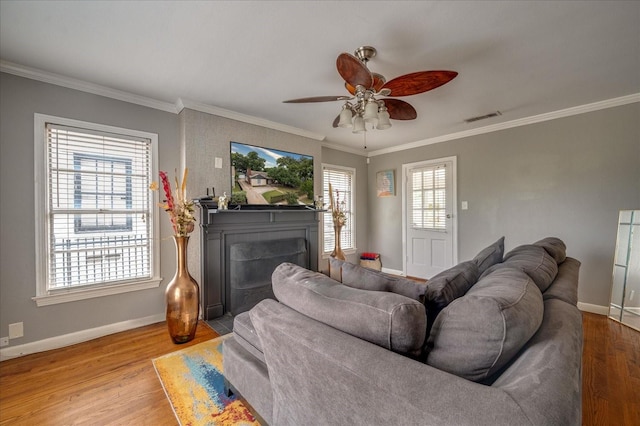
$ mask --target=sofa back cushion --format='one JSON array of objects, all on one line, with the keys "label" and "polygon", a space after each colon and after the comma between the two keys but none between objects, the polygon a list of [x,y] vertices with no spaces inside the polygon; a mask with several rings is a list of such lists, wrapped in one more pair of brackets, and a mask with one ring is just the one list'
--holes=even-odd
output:
[{"label": "sofa back cushion", "polygon": [[478,266],[480,274],[484,273],[487,269],[495,264],[502,262],[503,258],[504,250],[504,241],[505,237],[503,236],[497,240],[497,241],[480,251],[472,260]]},{"label": "sofa back cushion", "polygon": [[557,264],[561,264],[566,258],[566,246],[564,242],[558,238],[554,237],[547,237],[534,243],[534,245],[538,246],[543,247],[548,254],[553,257]]},{"label": "sofa back cushion", "polygon": [[558,265],[552,256],[542,247],[533,245],[523,245],[513,249],[505,255],[503,263],[494,265],[486,271],[483,275],[488,275],[498,269],[507,268],[516,268],[521,270],[529,276],[539,288],[541,292],[545,292],[557,275],[558,269]]},{"label": "sofa back cushion", "polygon": [[338,281],[347,286],[365,290],[391,292],[405,296],[418,301],[423,301],[426,287],[423,283],[400,277],[393,276],[354,264],[330,257],[329,260],[330,264],[331,278]]},{"label": "sofa back cushion", "polygon": [[526,274],[520,270],[512,268],[502,268],[481,279],[462,297],[455,300],[444,309],[436,319],[428,340],[427,364],[467,379],[480,382],[485,381],[509,362],[535,333],[541,323],[543,316],[543,300],[540,290]]},{"label": "sofa back cushion", "polygon": [[272,283],[275,296],[283,304],[309,317],[352,335],[396,352],[416,356],[421,353],[425,337],[426,318],[424,305],[420,302],[392,292],[369,291],[346,286],[321,273],[313,272],[291,263],[283,263],[276,268],[272,275]]}]

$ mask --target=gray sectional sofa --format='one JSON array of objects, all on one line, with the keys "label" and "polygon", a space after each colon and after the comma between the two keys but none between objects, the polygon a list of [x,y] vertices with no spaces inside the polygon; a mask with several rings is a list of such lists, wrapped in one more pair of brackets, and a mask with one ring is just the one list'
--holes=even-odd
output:
[{"label": "gray sectional sofa", "polygon": [[567,257],[564,242],[552,237],[513,249],[504,256],[504,237],[480,252],[474,259],[457,265],[422,284],[331,259],[331,277],[287,263],[280,265],[271,276],[276,300],[267,299],[235,318],[233,338],[226,339],[223,349],[225,375],[231,390],[238,393],[252,406],[263,422],[273,425],[581,425],[581,391],[582,319],[576,303],[580,261]]}]

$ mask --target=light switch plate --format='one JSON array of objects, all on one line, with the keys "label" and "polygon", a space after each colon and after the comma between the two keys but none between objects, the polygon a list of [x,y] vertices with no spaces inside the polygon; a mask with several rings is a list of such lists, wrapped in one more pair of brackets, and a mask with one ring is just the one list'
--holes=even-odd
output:
[{"label": "light switch plate", "polygon": [[214,163],[215,168],[222,168],[222,158],[218,157],[215,157],[215,165]]},{"label": "light switch plate", "polygon": [[467,201],[463,201],[462,200],[461,205],[462,210],[468,210],[468,203]]}]

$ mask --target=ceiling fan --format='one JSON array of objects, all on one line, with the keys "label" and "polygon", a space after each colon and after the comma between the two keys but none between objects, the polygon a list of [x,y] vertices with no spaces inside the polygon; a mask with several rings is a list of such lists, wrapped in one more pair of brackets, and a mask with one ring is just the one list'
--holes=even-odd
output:
[{"label": "ceiling fan", "polygon": [[306,103],[336,101],[345,101],[341,112],[334,120],[333,127],[353,128],[353,133],[361,133],[366,131],[365,123],[371,123],[377,129],[383,130],[392,127],[389,119],[400,120],[412,120],[417,117],[417,113],[413,106],[402,100],[388,97],[400,97],[413,95],[432,90],[447,83],[457,76],[458,72],[441,70],[415,72],[397,77],[387,82],[382,75],[370,72],[367,66],[368,61],[377,55],[376,49],[370,46],[361,46],[354,52],[355,56],[348,53],[341,53],[337,58],[336,64],[338,72],[345,81],[345,87],[351,96],[321,96],[287,100],[283,103]]}]

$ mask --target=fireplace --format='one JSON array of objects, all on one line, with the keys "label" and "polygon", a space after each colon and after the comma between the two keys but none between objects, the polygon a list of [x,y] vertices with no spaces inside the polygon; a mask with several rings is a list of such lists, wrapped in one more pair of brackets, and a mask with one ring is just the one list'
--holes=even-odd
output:
[{"label": "fireplace", "polygon": [[276,267],[283,262],[290,262],[308,268],[309,264],[305,238],[291,238],[289,239],[282,239],[231,244],[230,248],[229,265],[229,304],[226,310],[233,315],[249,310],[260,301],[266,298],[275,298],[271,284],[271,275]]},{"label": "fireplace", "polygon": [[291,262],[312,270],[318,270],[318,233],[319,211],[303,207],[297,208],[289,208],[285,206],[262,206],[257,209],[251,209],[244,206],[239,210],[218,210],[216,203],[200,200],[201,253],[202,291],[202,310],[205,321],[229,314],[236,315],[249,309],[265,298],[274,298],[271,286],[271,273],[281,262]]}]

